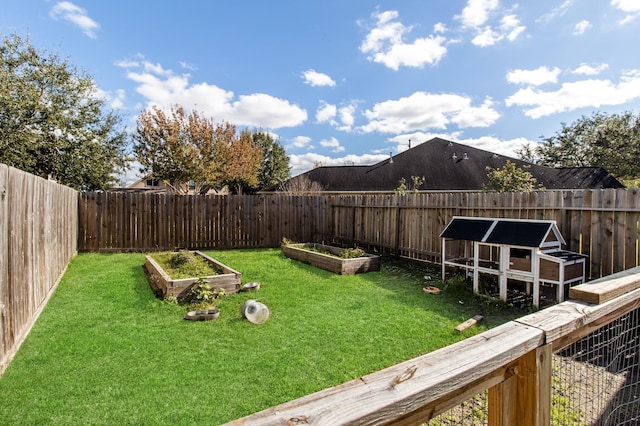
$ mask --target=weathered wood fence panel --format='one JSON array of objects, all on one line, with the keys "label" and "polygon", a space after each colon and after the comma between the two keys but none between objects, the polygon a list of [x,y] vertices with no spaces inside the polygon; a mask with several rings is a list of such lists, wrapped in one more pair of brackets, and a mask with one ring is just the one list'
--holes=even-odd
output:
[{"label": "weathered wood fence panel", "polygon": [[4,371],[48,299],[70,260],[77,251],[77,194],[75,190],[4,165],[0,165],[0,374]]},{"label": "weathered wood fence panel", "polygon": [[339,242],[359,245],[376,252],[435,262],[440,262],[440,233],[453,216],[473,216],[555,220],[567,242],[566,249],[590,255],[588,277],[595,278],[639,265],[640,205],[638,189],[575,190],[522,193],[427,193],[400,195],[293,196],[279,195],[239,196],[189,196],[133,193],[85,193],[79,195],[80,232],[79,249],[83,251],[146,251],[184,247],[201,249],[212,248],[277,247],[283,236],[294,241]]},{"label": "weathered wood fence panel", "polygon": [[576,190],[523,193],[424,193],[401,196],[393,195],[359,195],[335,197],[331,198],[332,210],[332,237],[338,241],[356,244],[390,254],[435,262],[440,262],[440,233],[453,216],[495,217],[555,220],[567,243],[566,249],[589,255],[591,264],[588,273],[589,278],[596,278],[640,265],[639,241],[640,235],[640,193],[638,189],[607,189],[603,190]]},{"label": "weathered wood fence panel", "polygon": [[330,197],[290,196],[199,196],[133,193],[90,193],[78,194],[79,230],[79,245],[81,251],[139,251],[172,250],[176,248],[204,249],[209,248],[250,248],[279,246],[283,237],[300,242],[325,240],[330,238]]}]

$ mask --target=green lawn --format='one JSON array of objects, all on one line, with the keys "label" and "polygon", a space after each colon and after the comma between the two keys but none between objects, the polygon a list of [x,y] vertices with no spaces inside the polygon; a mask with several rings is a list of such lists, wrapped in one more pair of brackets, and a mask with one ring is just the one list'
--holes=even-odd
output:
[{"label": "green lawn", "polygon": [[[182,320],[187,309],[155,298],[143,273],[144,254],[79,254],[71,263],[58,288],[0,382],[0,424],[195,424],[220,424],[324,388],[329,387],[439,348],[522,315],[522,311],[475,297],[460,281],[444,286],[439,280],[439,270],[420,264],[384,258],[382,271],[352,276],[338,276],[284,257],[278,249],[207,251],[218,260],[243,273],[243,282],[261,281],[262,288],[256,292],[233,294],[218,300],[221,317],[214,322],[195,322]],[[269,307],[272,315],[264,325],[254,325],[241,318],[240,309],[246,299],[257,299]],[[454,326],[481,312],[486,320],[461,335]],[[424,285],[437,285],[444,290],[436,296],[423,293]]]}]

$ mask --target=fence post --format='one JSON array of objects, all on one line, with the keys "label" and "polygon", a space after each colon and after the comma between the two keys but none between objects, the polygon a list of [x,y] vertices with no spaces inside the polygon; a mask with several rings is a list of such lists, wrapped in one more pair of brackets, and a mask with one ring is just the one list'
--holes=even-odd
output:
[{"label": "fence post", "polygon": [[523,424],[535,426],[550,426],[552,346],[548,344],[531,351],[519,358],[508,368],[509,374],[504,381],[489,389],[488,410],[488,426],[506,426],[516,424]]}]

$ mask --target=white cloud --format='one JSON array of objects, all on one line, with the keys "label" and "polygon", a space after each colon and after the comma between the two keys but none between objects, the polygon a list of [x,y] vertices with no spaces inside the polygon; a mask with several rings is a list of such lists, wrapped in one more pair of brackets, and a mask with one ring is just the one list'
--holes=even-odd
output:
[{"label": "white cloud", "polygon": [[310,137],[304,136],[297,136],[292,139],[292,143],[287,145],[287,148],[298,148],[296,149],[305,148],[313,148],[311,144],[312,139]]},{"label": "white cloud", "polygon": [[[446,38],[434,34],[423,38],[418,38],[408,43],[404,42],[405,35],[409,33],[412,28],[394,20],[398,17],[398,11],[385,11],[374,14],[376,25],[368,34],[360,46],[360,51],[369,55],[368,59],[374,62],[380,63],[396,71],[402,66],[421,68],[426,64],[437,64],[447,51],[444,45]],[[442,30],[442,27],[435,27],[436,30]]]},{"label": "white cloud", "polygon": [[625,17],[618,21],[620,25],[625,25],[632,21],[636,18],[640,16],[640,3],[636,0],[611,0],[611,5],[617,9],[621,11],[626,13]]},{"label": "white cloud", "polygon": [[328,148],[333,148],[331,151],[335,153],[344,152],[345,148],[344,147],[340,145],[339,141],[334,137],[333,137],[329,139],[324,139],[320,141],[320,145],[323,147]]},{"label": "white cloud", "polygon": [[467,4],[464,8],[461,15],[455,17],[462,21],[462,27],[471,29],[477,34],[472,38],[471,43],[480,47],[486,47],[494,45],[503,40],[514,41],[526,30],[526,26],[520,25],[520,19],[513,13],[505,13],[498,21],[494,21],[494,16],[499,15],[500,9],[500,4],[498,0],[468,0]]},{"label": "white cloud", "polygon": [[624,12],[631,13],[640,13],[640,3],[636,0],[611,0],[611,4],[616,8]]},{"label": "white cloud", "polygon": [[609,68],[608,64],[601,64],[594,67],[583,63],[579,67],[572,71],[573,74],[584,75],[596,75],[608,69]]},{"label": "white cloud", "polygon": [[93,94],[96,98],[104,100],[109,107],[110,108],[115,110],[124,108],[125,93],[125,89],[119,89],[115,91],[115,93],[105,91],[99,88],[96,88]]},{"label": "white cloud", "polygon": [[434,94],[426,92],[415,92],[412,96],[382,102],[377,104],[370,110],[366,110],[364,115],[370,122],[358,129],[365,133],[376,132],[398,134],[416,130],[435,129],[445,129],[448,124],[455,123],[462,127],[485,127],[493,123],[500,117],[499,113],[492,108],[490,100],[486,100],[480,107],[472,107],[470,98],[453,94]]},{"label": "white cloud", "polygon": [[356,103],[352,103],[345,106],[340,107],[338,114],[343,125],[337,128],[342,131],[350,131],[352,126],[355,122],[355,118],[354,116],[356,109]]},{"label": "white cloud", "polygon": [[542,66],[533,70],[526,70],[520,69],[510,70],[507,74],[507,82],[515,84],[524,84],[538,86],[547,83],[556,83],[561,72],[559,68],[555,67],[551,69],[545,66]]},{"label": "white cloud", "polygon": [[586,31],[592,27],[591,23],[587,20],[583,20],[576,24],[575,28],[574,35],[581,35],[585,33]]},{"label": "white cloud", "polygon": [[636,0],[611,0],[611,5],[621,11],[626,13],[625,17],[619,21],[620,25],[624,25],[630,22],[639,16],[640,16],[640,3]]},{"label": "white cloud", "polygon": [[193,71],[197,70],[197,67],[194,65],[190,63],[183,61],[179,61],[180,66],[185,69]]},{"label": "white cloud", "polygon": [[320,105],[316,111],[316,121],[319,123],[323,123],[327,122],[331,124],[336,124],[335,119],[337,113],[337,109],[336,105],[330,104],[320,100]]},{"label": "white cloud", "polygon": [[563,83],[560,89],[553,91],[543,91],[530,88],[521,89],[506,99],[506,106],[516,105],[530,108],[525,108],[525,115],[534,119],[554,114],[586,107],[598,108],[607,105],[621,105],[640,98],[640,70],[633,70],[622,76],[619,83],[615,84],[609,80],[598,80],[592,79],[574,82]]},{"label": "white cloud", "polygon": [[476,36],[472,40],[472,44],[481,47],[485,47],[493,45],[497,43],[504,38],[504,35],[500,34],[495,31],[490,27],[485,27],[484,29],[480,30]]},{"label": "white cloud", "polygon": [[521,34],[525,31],[526,27],[521,25],[519,20],[516,15],[510,14],[511,15],[506,15],[502,18],[500,27],[504,34],[509,41],[515,41],[518,37]]},{"label": "white cloud", "polygon": [[438,23],[434,25],[434,33],[443,33],[447,32],[447,28],[445,24],[443,23]]},{"label": "white cloud", "polygon": [[311,85],[312,87],[321,86],[325,86],[334,87],[337,83],[328,75],[323,73],[317,72],[312,69],[303,72],[302,77],[305,83]]},{"label": "white cloud", "polygon": [[78,6],[71,2],[63,1],[55,4],[51,9],[49,14],[51,18],[56,20],[61,19],[67,21],[80,28],[84,33],[86,35],[91,38],[96,38],[96,31],[100,28],[99,24],[88,16],[87,10]]},{"label": "white cloud", "polygon": [[457,17],[462,21],[463,26],[468,27],[479,27],[484,25],[489,19],[490,13],[499,7],[499,0],[468,0],[467,4],[463,9],[461,15]]},{"label": "white cloud", "polygon": [[188,108],[196,107],[206,115],[213,117],[217,121],[227,121],[239,126],[252,126],[270,129],[298,126],[307,120],[307,111],[286,100],[262,93],[235,96],[233,92],[204,82],[195,84],[189,81],[190,74],[174,74],[173,71],[164,69],[161,65],[143,61],[132,68],[128,68],[127,77],[137,84],[136,91],[146,99],[147,106],[156,105],[167,110],[176,103]]},{"label": "white cloud", "polygon": [[575,0],[566,0],[559,6],[555,8],[550,12],[541,16],[541,17],[536,20],[536,22],[549,22],[557,17],[562,16],[566,13],[573,4]]},{"label": "white cloud", "polygon": [[480,107],[467,106],[451,116],[451,121],[456,124],[459,128],[478,127],[488,127],[494,123],[500,118],[500,114],[496,110],[492,108],[494,102],[489,98],[487,98]]}]

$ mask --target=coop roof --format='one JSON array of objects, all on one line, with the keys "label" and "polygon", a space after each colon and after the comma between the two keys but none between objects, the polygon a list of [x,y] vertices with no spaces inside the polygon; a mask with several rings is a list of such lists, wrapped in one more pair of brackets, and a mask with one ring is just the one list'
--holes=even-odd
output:
[{"label": "coop roof", "polygon": [[566,244],[554,220],[531,220],[471,217],[454,217],[441,233],[440,237],[454,239],[483,242],[493,244],[502,244],[529,247],[541,247],[547,242]]}]

